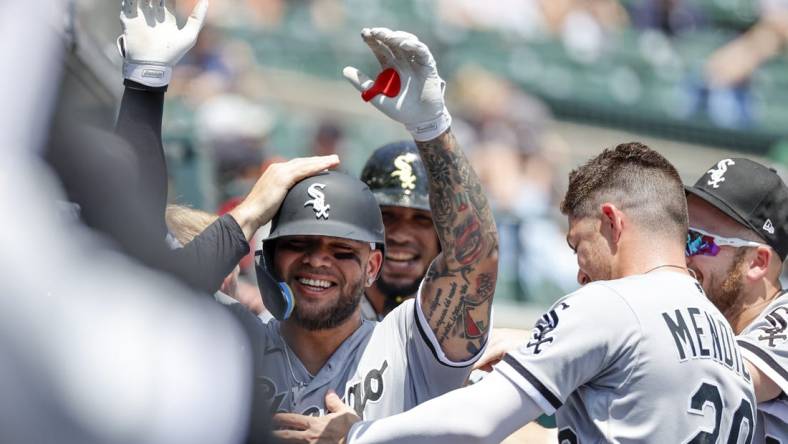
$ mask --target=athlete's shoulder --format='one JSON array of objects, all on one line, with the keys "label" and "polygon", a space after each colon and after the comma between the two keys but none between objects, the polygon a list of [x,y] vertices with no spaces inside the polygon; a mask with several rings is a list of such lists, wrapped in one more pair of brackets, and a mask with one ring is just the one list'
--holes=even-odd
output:
[{"label": "athlete's shoulder", "polygon": [[606,335],[601,331],[614,332],[611,336],[617,336],[625,330],[635,332],[639,331],[639,319],[630,305],[615,288],[608,285],[609,281],[597,281],[588,284],[556,301],[553,305],[536,324],[536,329],[544,328],[539,323],[557,324],[556,320],[561,319],[565,326],[575,324],[578,328],[571,328],[581,334],[590,325],[603,328],[596,329],[599,339]]},{"label": "athlete's shoulder", "polygon": [[621,296],[619,286],[615,285],[616,281],[596,281],[585,285],[560,299],[554,304],[553,308],[560,306],[567,303],[571,302],[585,306],[593,306],[602,303],[609,303],[615,305],[623,302]]},{"label": "athlete's shoulder", "polygon": [[741,338],[746,338],[756,344],[764,347],[773,348],[777,347],[784,348],[788,345],[788,291],[783,291],[780,295],[773,300],[750,324],[743,329],[739,336]]},{"label": "athlete's shoulder", "polygon": [[632,291],[640,291],[644,289],[658,289],[668,287],[680,287],[689,289],[694,287],[693,283],[698,282],[690,276],[686,274],[675,272],[653,272],[633,275],[613,280],[599,281],[600,284],[620,294],[626,294]]}]

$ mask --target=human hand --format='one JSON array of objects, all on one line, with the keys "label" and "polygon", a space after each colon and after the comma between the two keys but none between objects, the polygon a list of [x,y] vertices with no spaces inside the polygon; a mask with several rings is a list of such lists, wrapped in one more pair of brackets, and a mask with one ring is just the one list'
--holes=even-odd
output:
[{"label": "human hand", "polygon": [[532,333],[526,330],[499,328],[494,328],[490,333],[490,341],[481,357],[473,366],[473,370],[481,370],[490,372],[495,364],[502,360],[505,354],[528,342]]},{"label": "human hand", "polygon": [[325,403],[329,413],[325,416],[315,417],[289,413],[281,413],[273,416],[273,426],[283,428],[272,433],[282,442],[289,443],[345,443],[347,434],[355,423],[361,420],[354,410],[344,404],[335,392],[329,391],[326,396]]},{"label": "human hand", "polygon": [[125,78],[153,87],[163,87],[170,83],[172,68],[194,45],[204,20],[209,4],[208,0],[199,0],[183,28],[178,28],[175,15],[175,0],[123,0],[120,18],[124,30],[117,42],[119,51],[124,59],[123,72]]},{"label": "human hand", "polygon": [[258,228],[271,220],[276,213],[290,188],[302,179],[338,165],[340,161],[337,155],[296,158],[286,162],[271,164],[260,177],[244,200],[229,213],[236,221],[243,231],[247,239],[250,240]]},{"label": "human hand", "polygon": [[[393,31],[387,28],[363,28],[361,35],[380,63],[382,71],[389,68],[395,69],[400,78],[401,88],[399,94],[391,98],[381,94],[371,98],[370,103],[392,119],[404,124],[416,141],[432,140],[447,130],[451,124],[451,117],[445,107],[444,98],[445,83],[438,74],[435,61],[427,46],[414,35],[403,31]],[[343,76],[362,93],[372,87],[374,81],[354,67],[344,67]]]}]

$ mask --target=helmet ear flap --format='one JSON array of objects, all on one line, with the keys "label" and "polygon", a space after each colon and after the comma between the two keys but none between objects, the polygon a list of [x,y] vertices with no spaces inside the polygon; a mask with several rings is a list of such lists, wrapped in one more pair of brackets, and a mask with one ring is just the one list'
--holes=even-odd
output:
[{"label": "helmet ear flap", "polygon": [[268,259],[271,256],[266,254],[263,248],[255,252],[255,268],[258,286],[264,304],[275,319],[282,321],[288,319],[292,314],[295,307],[295,300],[291,290],[285,282],[277,281],[271,271],[272,267]]}]

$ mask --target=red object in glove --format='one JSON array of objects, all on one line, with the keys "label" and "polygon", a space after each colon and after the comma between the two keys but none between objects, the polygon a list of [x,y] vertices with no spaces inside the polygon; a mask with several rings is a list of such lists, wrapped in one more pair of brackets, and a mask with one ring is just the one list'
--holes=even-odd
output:
[{"label": "red object in glove", "polygon": [[391,68],[387,68],[378,75],[373,85],[362,93],[362,99],[366,102],[371,101],[377,94],[382,94],[388,97],[394,97],[399,94],[401,87],[401,83],[399,75],[395,69]]}]

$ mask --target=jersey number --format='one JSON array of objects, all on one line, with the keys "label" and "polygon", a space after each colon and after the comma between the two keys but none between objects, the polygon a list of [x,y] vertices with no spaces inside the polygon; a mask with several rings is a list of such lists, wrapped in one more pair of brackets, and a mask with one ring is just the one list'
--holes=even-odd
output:
[{"label": "jersey number", "polygon": [[[691,398],[689,412],[694,414],[703,416],[703,412],[704,406],[708,403],[713,407],[715,418],[713,432],[700,431],[686,443],[689,444],[716,444],[720,433],[721,420],[723,413],[723,401],[717,386],[704,382]],[[748,431],[744,444],[751,444],[754,433],[754,421],[753,417],[752,406],[747,399],[742,399],[740,405],[734,413],[731,423],[732,425],[728,435],[727,444],[737,444],[742,425],[746,419]]]}]

